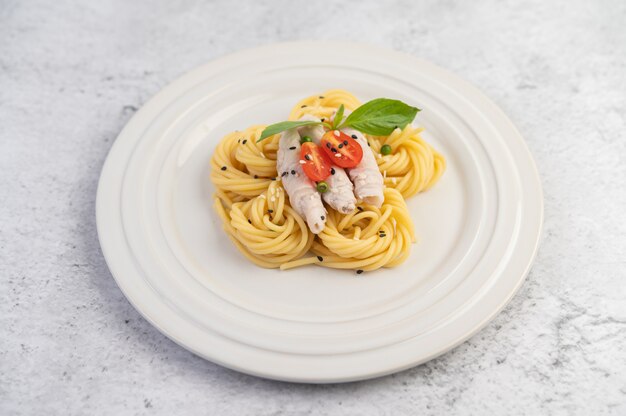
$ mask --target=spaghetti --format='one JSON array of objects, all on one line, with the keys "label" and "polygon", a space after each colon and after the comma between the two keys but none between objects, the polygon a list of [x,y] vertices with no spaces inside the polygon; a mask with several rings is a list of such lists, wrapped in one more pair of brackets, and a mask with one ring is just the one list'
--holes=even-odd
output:
[{"label": "spaghetti", "polygon": [[[445,159],[420,137],[421,129],[408,124],[404,129],[396,129],[388,136],[365,135],[384,179],[384,202],[380,208],[362,203],[352,212],[344,214],[329,208],[324,229],[316,236],[309,230],[305,221],[291,206],[276,169],[279,134],[257,142],[265,126],[253,126],[243,131],[228,134],[219,143],[211,160],[211,179],[216,188],[214,208],[222,220],[227,234],[237,247],[249,260],[262,267],[288,269],[309,264],[340,269],[355,269],[358,273],[383,267],[394,267],[405,261],[415,240],[412,221],[405,200],[432,187],[445,171]],[[298,120],[307,114],[328,121],[342,103],[348,111],[361,106],[359,100],[347,91],[332,90],[301,100],[291,111],[289,120]],[[392,154],[382,155],[381,149],[386,144],[393,149]]]}]

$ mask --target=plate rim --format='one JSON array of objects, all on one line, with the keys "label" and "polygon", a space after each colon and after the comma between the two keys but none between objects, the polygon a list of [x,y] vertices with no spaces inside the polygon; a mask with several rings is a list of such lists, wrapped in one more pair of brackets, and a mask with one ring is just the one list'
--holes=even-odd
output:
[{"label": "plate rim", "polygon": [[[271,379],[301,382],[344,382],[376,377],[413,367],[443,354],[464,342],[482,329],[505,307],[517,292],[526,278],[535,260],[543,233],[544,209],[543,191],[538,169],[526,142],[521,134],[509,118],[499,106],[472,84],[444,68],[406,53],[374,45],[351,42],[309,42],[281,42],[245,49],[218,57],[181,75],[167,85],[142,105],[141,109],[132,117],[121,131],[110,149],[101,171],[96,198],[96,221],[100,246],[107,265],[118,286],[135,309],[149,322],[170,339],[191,352],[222,366],[253,375]],[[528,162],[529,171],[522,171],[525,175],[530,176],[537,194],[538,210],[537,229],[533,243],[532,254],[525,263],[524,269],[507,295],[502,297],[497,307],[492,309],[481,321],[457,337],[454,341],[432,354],[383,371],[356,374],[352,376],[336,377],[329,379],[317,379],[301,375],[297,376],[268,372],[255,371],[208,355],[204,352],[187,345],[174,334],[150,316],[145,307],[130,289],[130,284],[125,281],[122,273],[117,273],[105,236],[106,191],[107,177],[114,168],[111,156],[119,146],[122,137],[126,135],[134,124],[139,124],[149,108],[184,79],[188,79],[214,66],[218,66],[220,61],[238,58],[276,48],[284,49],[309,47],[322,48],[332,46],[336,48],[360,48],[376,53],[394,54],[423,66],[429,67],[443,75],[451,77],[467,91],[461,95],[471,95],[482,100],[490,106],[489,110],[495,111],[500,121],[505,123],[514,140],[521,144],[525,151],[523,156]]]}]

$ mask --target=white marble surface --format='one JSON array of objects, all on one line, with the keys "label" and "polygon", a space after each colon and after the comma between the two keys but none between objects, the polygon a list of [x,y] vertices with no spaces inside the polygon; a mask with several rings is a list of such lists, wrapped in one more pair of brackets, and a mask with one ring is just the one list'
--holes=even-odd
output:
[{"label": "white marble surface", "polygon": [[[2,0],[0,12],[0,414],[89,414],[340,415],[459,414],[626,415],[626,34],[626,1],[479,2],[344,1],[340,4],[287,0],[273,2],[169,0],[146,2],[118,0],[94,2]],[[545,197],[545,235],[534,267],[523,287],[505,311],[476,336],[446,355],[403,373],[370,381],[339,385],[297,385],[263,380],[230,371],[200,359],[171,342],[140,317],[117,288],[103,260],[97,240],[94,215],[96,185],[102,163],[118,132],[142,103],[182,73],[213,58],[243,48],[283,40],[336,38],[363,41],[403,50],[450,69],[479,86],[509,114],[528,141],[542,175]]]}]

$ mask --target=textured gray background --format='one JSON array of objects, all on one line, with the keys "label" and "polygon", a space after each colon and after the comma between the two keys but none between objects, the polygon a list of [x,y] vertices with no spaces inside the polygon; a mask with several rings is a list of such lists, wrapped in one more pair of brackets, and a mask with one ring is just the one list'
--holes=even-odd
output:
[{"label": "textured gray background", "polygon": [[[0,414],[212,414],[217,415],[356,414],[514,414],[577,415],[626,414],[626,85],[626,1],[480,2],[343,1],[339,4],[288,0],[269,3],[246,1],[34,1],[0,0]],[[524,286],[505,311],[476,336],[451,352],[413,370],[371,381],[339,385],[298,385],[262,380],[227,370],[198,358],[162,336],[131,307],[113,281],[98,247],[94,215],[96,186],[101,166],[116,136],[138,107],[165,85],[192,68],[231,51],[282,40],[338,39],[368,42],[406,51],[452,70],[480,87],[510,115],[525,137],[540,169],[545,193],[545,232],[537,261]]]}]

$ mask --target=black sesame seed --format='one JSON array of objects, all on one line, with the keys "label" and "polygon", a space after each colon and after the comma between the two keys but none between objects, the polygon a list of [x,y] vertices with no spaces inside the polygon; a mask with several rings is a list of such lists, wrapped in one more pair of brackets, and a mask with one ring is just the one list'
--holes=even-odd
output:
[{"label": "black sesame seed", "polygon": [[291,174],[294,175],[296,174],[296,171],[295,170],[291,170]]},{"label": "black sesame seed", "polygon": [[363,210],[363,208],[361,207],[357,207],[357,208],[361,213]]},{"label": "black sesame seed", "polygon": [[268,213],[271,213],[269,214],[273,213],[273,210],[272,209],[268,209]]},{"label": "black sesame seed", "polygon": [[238,139],[238,143],[242,142],[241,141],[241,139]]},{"label": "black sesame seed", "polygon": [[307,107],[307,105],[302,105],[301,108],[303,108]]},{"label": "black sesame seed", "polygon": [[336,172],[334,168],[331,168],[331,175],[334,175]]},{"label": "black sesame seed", "polygon": [[276,177],[272,177],[271,179],[272,181],[276,181],[277,178]]},{"label": "black sesame seed", "polygon": [[333,148],[331,148],[331,152],[336,153],[337,153],[337,149]]},{"label": "black sesame seed", "polygon": [[381,238],[386,236],[386,234],[382,233],[379,235]]},{"label": "black sesame seed", "polygon": [[245,139],[242,141],[242,145],[243,143],[244,145],[247,143],[247,139]]},{"label": "black sesame seed", "polygon": [[324,221],[325,220],[325,216],[323,214],[320,218],[322,218],[320,219]]},{"label": "black sesame seed", "polygon": [[293,146],[288,148],[291,150],[295,150],[296,148],[296,146]]},{"label": "black sesame seed", "polygon": [[221,169],[223,171],[227,170],[227,167],[226,166],[222,166]]},{"label": "black sesame seed", "polygon": [[371,147],[371,145],[368,141],[368,146]]},{"label": "black sesame seed", "polygon": [[326,144],[326,147],[330,149],[332,147],[330,143],[328,141]]},{"label": "black sesame seed", "polygon": [[251,224],[252,224],[252,221],[249,219],[248,218],[248,223]]},{"label": "black sesame seed", "polygon": [[311,160],[311,156],[308,154],[306,154],[305,157],[306,160]]},{"label": "black sesame seed", "polygon": [[288,175],[288,171],[287,173],[286,171],[282,173],[281,176],[282,177],[284,177]]},{"label": "black sesame seed", "polygon": [[321,99],[325,99],[323,98],[325,97],[320,95],[319,98]]},{"label": "black sesame seed", "polygon": [[364,270],[360,269],[356,271],[357,274],[361,274],[364,272],[362,271]]},{"label": "black sesame seed", "polygon": [[323,261],[323,257],[321,256],[317,256],[317,258],[321,263]]},{"label": "black sesame seed", "polygon": [[346,140],[342,143],[346,146],[348,145],[348,141]]},{"label": "black sesame seed", "polygon": [[321,118],[321,122],[324,122],[326,120],[323,118]]},{"label": "black sesame seed", "polygon": [[341,142],[338,146],[338,148],[342,148],[344,146]]},{"label": "black sesame seed", "polygon": [[354,133],[352,136],[351,134],[351,138],[356,139],[357,139],[357,137]]},{"label": "black sesame seed", "polygon": [[254,175],[254,179],[258,179],[258,175]]}]

